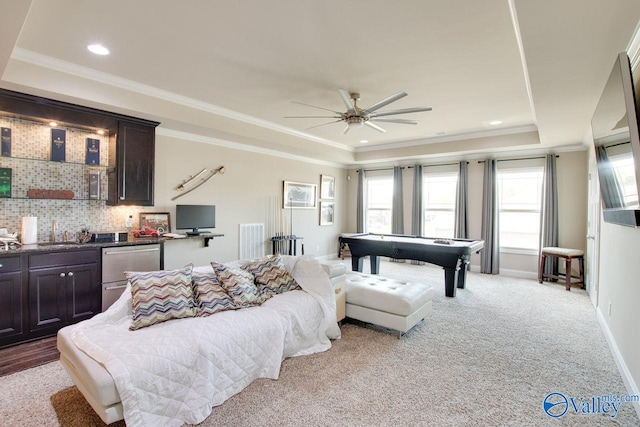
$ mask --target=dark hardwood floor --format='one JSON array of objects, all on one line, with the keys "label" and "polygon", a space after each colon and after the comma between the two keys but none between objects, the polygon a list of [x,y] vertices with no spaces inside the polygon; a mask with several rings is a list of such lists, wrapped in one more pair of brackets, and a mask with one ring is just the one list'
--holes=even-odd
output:
[{"label": "dark hardwood floor", "polygon": [[60,355],[56,347],[56,338],[55,336],[3,349],[0,349],[0,376],[4,376],[53,361],[59,360]]}]

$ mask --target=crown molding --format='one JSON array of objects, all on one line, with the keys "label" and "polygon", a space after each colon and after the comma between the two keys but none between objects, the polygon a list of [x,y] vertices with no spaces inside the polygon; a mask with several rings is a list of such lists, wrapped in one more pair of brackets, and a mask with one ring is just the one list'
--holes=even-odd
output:
[{"label": "crown molding", "polygon": [[48,69],[137,93],[166,101],[175,104],[184,106],[274,131],[290,135],[350,152],[356,151],[352,147],[322,138],[265,120],[231,110],[215,105],[127,79],[86,67],[17,47],[15,47],[11,56],[12,59],[24,62]]},{"label": "crown molding", "polygon": [[634,32],[634,34],[626,50],[629,57],[632,70],[640,70],[640,21]]},{"label": "crown molding", "polygon": [[458,141],[497,136],[516,134],[539,131],[536,125],[527,125],[525,126],[488,130],[469,133],[448,135],[440,137],[420,139],[394,143],[373,145],[366,147],[359,147],[354,151],[359,152],[367,152],[416,146],[445,142]]},{"label": "crown molding", "polygon": [[343,169],[348,168],[345,164],[320,160],[310,157],[297,155],[280,151],[268,149],[247,144],[239,143],[223,139],[205,136],[166,128],[160,126],[156,128],[156,135],[158,135],[185,140],[219,146],[221,147],[267,155],[292,160],[332,167]]}]

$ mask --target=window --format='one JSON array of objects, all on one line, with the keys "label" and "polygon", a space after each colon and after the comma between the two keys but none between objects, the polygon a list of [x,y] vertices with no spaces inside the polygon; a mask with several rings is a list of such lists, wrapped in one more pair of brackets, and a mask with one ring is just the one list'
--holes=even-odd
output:
[{"label": "window", "polygon": [[454,238],[455,212],[455,207],[457,188],[457,172],[440,172],[438,173],[425,173],[423,180],[423,197],[424,219],[423,235],[429,237],[450,238]]},{"label": "window", "polygon": [[366,232],[387,234],[391,234],[391,220],[393,193],[393,177],[386,176],[382,177],[375,177],[367,178],[366,219]]},{"label": "window", "polygon": [[537,250],[539,246],[539,239],[543,172],[542,166],[523,169],[507,169],[498,171],[499,229],[500,248],[511,248]]},{"label": "window", "polygon": [[620,183],[620,188],[626,207],[638,207],[638,198],[636,182],[635,169],[632,156],[628,154],[624,155],[610,156],[609,159],[613,165],[613,169],[615,172],[617,182]]}]

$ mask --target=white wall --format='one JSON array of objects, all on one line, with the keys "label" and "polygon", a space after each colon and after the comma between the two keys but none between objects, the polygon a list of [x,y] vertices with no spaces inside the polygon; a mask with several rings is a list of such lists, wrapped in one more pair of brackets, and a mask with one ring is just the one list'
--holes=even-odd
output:
[{"label": "white wall", "polygon": [[605,330],[614,341],[614,346],[621,356],[635,386],[634,394],[638,394],[638,384],[640,384],[640,337],[640,303],[640,264],[637,257],[640,252],[640,230],[628,227],[602,222],[600,231],[599,296],[598,312],[606,325]]},{"label": "white wall", "polygon": [[[587,151],[563,152],[557,160],[559,204],[559,245],[584,250],[586,243],[587,182]],[[483,164],[475,160],[469,160],[468,169],[469,174],[468,185],[469,209],[469,238],[481,239],[482,200]],[[500,271],[504,274],[518,275],[532,278],[537,277],[538,259],[537,253],[524,254],[520,253],[502,252],[500,260]],[[355,232],[356,224],[357,172],[353,169],[346,172],[352,179],[346,183],[348,195],[346,215],[346,232]],[[412,186],[414,169],[405,168],[403,172],[405,233],[411,233]],[[510,162],[501,162],[499,167],[521,167],[534,163],[538,165],[545,164],[541,159],[531,162],[524,161]],[[472,268],[479,268],[480,255],[473,255],[471,261]],[[453,163],[450,159],[432,164]]]},{"label": "white wall", "polygon": [[[345,223],[346,174],[344,169],[208,144],[158,135],[156,139],[155,204],[149,211],[170,213],[175,232],[175,204],[216,204],[216,232],[225,236],[211,241],[209,247],[203,247],[203,240],[197,239],[168,241],[165,245],[165,269],[177,268],[191,262],[197,265],[205,265],[214,260],[222,262],[239,259],[238,243],[239,223],[265,223],[267,240],[272,236],[276,200],[281,200],[283,180],[309,183],[319,185],[321,173],[336,177],[336,209],[334,226],[319,226],[319,208],[293,210],[293,234],[302,236],[306,254],[325,256],[337,253],[338,247],[337,238]],[[174,201],[170,199],[178,193],[174,190],[176,186],[205,167],[210,170],[225,165],[226,172],[213,178],[194,191]],[[266,253],[270,253],[270,241],[265,243]],[[288,218],[292,211],[279,209]]]}]

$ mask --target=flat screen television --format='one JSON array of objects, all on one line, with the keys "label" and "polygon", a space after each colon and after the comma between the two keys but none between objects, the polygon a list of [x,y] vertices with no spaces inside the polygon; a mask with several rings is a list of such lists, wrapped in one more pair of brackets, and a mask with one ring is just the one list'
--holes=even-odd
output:
[{"label": "flat screen television", "polygon": [[198,235],[202,234],[201,229],[215,228],[215,205],[176,205],[176,228],[180,230],[192,230],[185,233],[188,235]]},{"label": "flat screen television", "polygon": [[640,136],[639,131],[640,117],[631,68],[627,54],[623,52],[619,54],[605,87],[591,121],[602,201],[603,217],[606,222],[635,227],[640,226],[640,207],[638,190],[640,186]]}]

